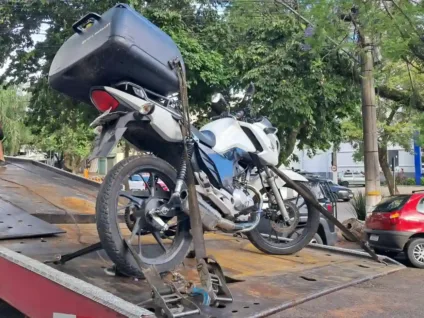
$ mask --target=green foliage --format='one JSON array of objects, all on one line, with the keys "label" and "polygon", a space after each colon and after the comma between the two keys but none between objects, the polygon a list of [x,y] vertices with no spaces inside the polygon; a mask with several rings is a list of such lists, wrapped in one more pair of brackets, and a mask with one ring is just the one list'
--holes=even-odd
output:
[{"label": "green foliage", "polygon": [[[385,100],[380,100],[377,106],[377,122],[379,145],[382,148],[387,148],[388,145],[398,145],[407,151],[412,151],[412,139],[415,131],[418,127],[415,118],[420,117],[420,112],[407,107],[400,107],[395,103]],[[351,116],[350,118],[342,122],[343,140],[346,142],[350,142],[355,147],[354,159],[357,161],[363,161],[363,142],[362,119],[359,107]]]},{"label": "green foliage", "polygon": [[424,185],[424,177],[421,177],[420,184],[423,185]]},{"label": "green foliage", "polygon": [[408,178],[405,180],[405,184],[404,185],[410,186],[415,185],[415,179],[413,178]]},{"label": "green foliage", "polygon": [[396,185],[400,185],[409,186],[415,185],[415,178],[406,178],[405,176],[397,174],[395,179],[396,183]]},{"label": "green foliage", "polygon": [[[199,116],[199,123],[205,123],[210,114],[219,111],[209,106],[210,93],[220,91],[227,95],[232,91],[237,91],[251,81],[255,82],[257,88],[255,112],[267,116],[279,129],[278,135],[282,148],[281,160],[288,159],[296,146],[309,149],[312,155],[317,149],[328,149],[332,143],[348,140],[357,145],[357,160],[361,158],[362,136],[361,126],[358,65],[356,58],[361,49],[356,40],[366,33],[372,39],[383,57],[376,70],[376,93],[386,100],[379,116],[379,130],[383,145],[394,143],[407,147],[412,130],[423,125],[406,119],[417,117],[410,107],[424,109],[421,97],[424,86],[424,44],[418,31],[423,29],[424,7],[409,1],[388,2],[368,1],[342,1],[338,0],[289,2],[316,26],[312,29],[289,11],[271,1],[255,1],[235,0],[226,6],[215,6],[208,1],[180,0],[124,1],[128,3],[169,34],[180,48],[186,64],[189,88],[189,97],[193,112]],[[76,1],[36,1],[0,6],[2,29],[0,36],[0,67],[10,60],[2,79],[10,84],[29,84],[30,98],[27,123],[35,134],[55,140],[48,145],[41,142],[43,149],[55,148],[71,155],[84,156],[89,140],[81,137],[80,131],[87,132],[87,124],[97,115],[94,107],[77,102],[51,90],[46,80],[51,62],[57,50],[73,33],[71,25],[88,12],[102,13],[114,5],[115,1],[80,0]],[[392,122],[387,123],[387,111],[402,109]],[[353,3],[359,12],[350,16],[351,23],[341,16],[350,13]],[[44,39],[34,44],[33,33],[43,33]],[[80,144],[74,148],[65,143],[72,141]],[[72,138],[61,138],[62,134]]]},{"label": "green foliage", "polygon": [[[37,136],[36,144],[44,150],[54,150],[59,153],[64,152],[65,157],[73,159],[67,161],[71,169],[87,155],[87,147],[91,144],[92,136],[87,127],[98,113],[93,106],[81,103],[52,90],[48,84],[47,78],[50,65],[56,52],[66,39],[74,33],[71,27],[74,22],[89,12],[103,13],[117,2],[108,0],[99,2],[88,0],[82,0],[77,3],[73,2],[58,2],[44,1],[26,2],[16,6],[10,5],[0,6],[3,25],[0,40],[0,64],[9,59],[10,63],[3,76],[3,81],[8,84],[19,83],[28,83],[31,96],[28,105],[28,114],[26,123]],[[220,34],[220,17],[212,6],[205,3],[198,7],[199,2],[191,1],[156,1],[144,2],[128,1],[149,19],[171,35],[183,53],[187,71],[190,90],[190,101],[194,111],[209,112],[206,102],[213,91],[229,85],[229,70],[225,68],[223,55],[216,50],[218,39],[213,37]],[[31,34],[40,33],[40,29],[47,29],[42,32],[45,38],[35,44]]]},{"label": "green foliage", "polygon": [[340,121],[352,112],[359,101],[358,89],[354,81],[338,74],[337,69],[344,64],[344,57],[329,48],[318,52],[305,50],[305,30],[296,17],[281,11],[276,11],[273,3],[250,2],[242,1],[234,1],[227,13],[228,24],[233,37],[230,46],[229,62],[235,71],[241,86],[253,81],[257,87],[256,102],[259,106],[257,112],[268,117],[279,129],[278,137],[282,146],[281,158],[285,161],[291,154],[298,140],[298,148],[308,148],[313,152],[318,149],[328,149],[332,142],[340,141]]},{"label": "green foliage", "polygon": [[24,96],[21,92],[14,88],[0,90],[0,121],[5,137],[3,144],[4,150],[7,155],[14,155],[18,153],[21,146],[31,142],[32,137],[29,130],[24,123],[25,111],[27,107],[29,95]]},{"label": "green foliage", "polygon": [[[424,7],[414,1],[348,1],[332,0],[316,2],[311,0],[302,1],[298,10],[316,25],[314,36],[309,39],[313,49],[318,50],[325,48],[331,43],[330,38],[339,43],[338,47],[340,52],[346,52],[355,57],[362,50],[361,46],[354,46],[354,39],[362,40],[366,37],[372,40],[375,48],[374,56],[379,62],[376,69],[377,94],[385,98],[421,109],[424,109],[422,98],[423,89],[422,74],[424,63],[424,44],[422,37]],[[356,71],[348,69],[351,77]]]},{"label": "green foliage", "polygon": [[359,220],[364,221],[366,217],[366,199],[365,195],[361,192],[359,192],[350,200],[351,210],[358,219]]}]

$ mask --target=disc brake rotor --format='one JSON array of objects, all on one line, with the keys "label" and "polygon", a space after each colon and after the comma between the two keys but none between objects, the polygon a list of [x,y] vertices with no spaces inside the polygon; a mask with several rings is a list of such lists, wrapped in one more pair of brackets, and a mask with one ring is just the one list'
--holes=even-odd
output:
[{"label": "disc brake rotor", "polygon": [[[274,216],[274,218],[270,220],[271,226],[275,232],[285,234],[289,234],[293,233],[296,229],[299,223],[300,219],[300,214],[298,210],[297,212],[293,206],[285,204],[285,208],[289,216],[289,223],[284,220],[281,214]],[[279,211],[275,198],[270,194],[269,200],[272,206],[276,207],[276,211]]]}]

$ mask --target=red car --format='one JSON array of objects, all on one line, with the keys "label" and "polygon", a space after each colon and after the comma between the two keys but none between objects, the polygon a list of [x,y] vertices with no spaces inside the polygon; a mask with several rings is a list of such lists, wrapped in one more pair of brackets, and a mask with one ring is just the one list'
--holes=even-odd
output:
[{"label": "red car", "polygon": [[365,230],[370,246],[375,249],[377,253],[393,256],[403,251],[413,266],[420,268],[424,268],[424,192],[413,192],[412,194],[391,196],[381,201],[375,208],[370,216],[366,219]]}]

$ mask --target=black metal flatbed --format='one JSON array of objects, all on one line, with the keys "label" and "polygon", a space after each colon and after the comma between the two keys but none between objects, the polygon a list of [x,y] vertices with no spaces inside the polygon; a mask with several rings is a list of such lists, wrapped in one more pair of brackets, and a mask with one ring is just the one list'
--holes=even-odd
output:
[{"label": "black metal flatbed", "polygon": [[[2,260],[6,260],[5,266],[17,266],[36,275],[41,275],[46,279],[53,277],[60,277],[60,286],[75,294],[99,302],[111,311],[116,311],[116,317],[138,317],[152,315],[149,311],[151,292],[146,282],[130,278],[106,275],[104,269],[112,265],[104,251],[98,251],[78,258],[63,265],[44,264],[45,261],[53,260],[59,254],[66,254],[99,241],[94,220],[94,205],[98,184],[39,163],[21,160],[17,161],[11,160],[11,164],[0,170],[0,199],[15,205],[33,215],[55,224],[67,233],[47,237],[0,241],[0,273],[2,270]],[[403,265],[389,259],[387,265],[375,262],[364,253],[344,249],[321,246],[310,246],[295,255],[285,256],[266,255],[256,249],[246,240],[228,235],[209,233],[206,237],[208,253],[214,255],[222,267],[227,278],[235,301],[220,308],[201,307],[203,313],[212,317],[264,317],[326,294],[403,269]],[[7,288],[0,288],[0,297],[30,317],[44,317],[45,314],[29,312],[24,299],[18,300],[7,292]],[[198,279],[194,261],[187,258],[183,265],[176,269],[187,280],[196,283]],[[0,274],[0,282],[10,278]],[[96,317],[81,313],[74,316]],[[86,286],[81,290],[75,289],[79,284]],[[127,227],[122,223],[123,230]]]}]

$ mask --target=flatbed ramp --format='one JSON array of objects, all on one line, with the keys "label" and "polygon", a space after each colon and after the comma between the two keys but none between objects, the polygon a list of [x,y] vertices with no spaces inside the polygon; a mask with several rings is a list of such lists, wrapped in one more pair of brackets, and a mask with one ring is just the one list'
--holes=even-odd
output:
[{"label": "flatbed ramp", "polygon": [[[74,259],[63,265],[43,264],[54,259],[59,254],[65,254],[97,242],[98,238],[95,224],[90,223],[97,185],[56,170],[38,163],[19,161],[0,170],[0,199],[13,203],[35,216],[41,215],[43,219],[49,219],[67,233],[49,237],[0,241],[0,298],[30,317],[84,317],[146,317],[151,315],[151,292],[146,282],[130,278],[106,275],[104,269],[112,265],[103,250]],[[264,317],[337,290],[403,269],[403,265],[393,261],[382,264],[374,262],[364,253],[336,248],[316,246],[306,248],[295,255],[287,256],[266,255],[257,250],[246,240],[223,234],[208,233],[206,237],[208,253],[215,256],[223,269],[234,298],[234,303],[220,306],[222,308],[200,307],[203,314],[210,317]],[[183,265],[175,270],[188,281],[196,283],[198,279],[194,260],[187,258]],[[74,207],[68,207],[63,202],[63,197],[73,197],[90,203]],[[28,197],[20,197],[15,193],[34,193]],[[37,190],[40,182],[48,191]],[[14,188],[3,188],[12,181]],[[73,223],[72,219],[79,219],[83,222]],[[32,200],[38,200],[39,204],[31,204]],[[36,181],[27,183],[28,178]]]}]

